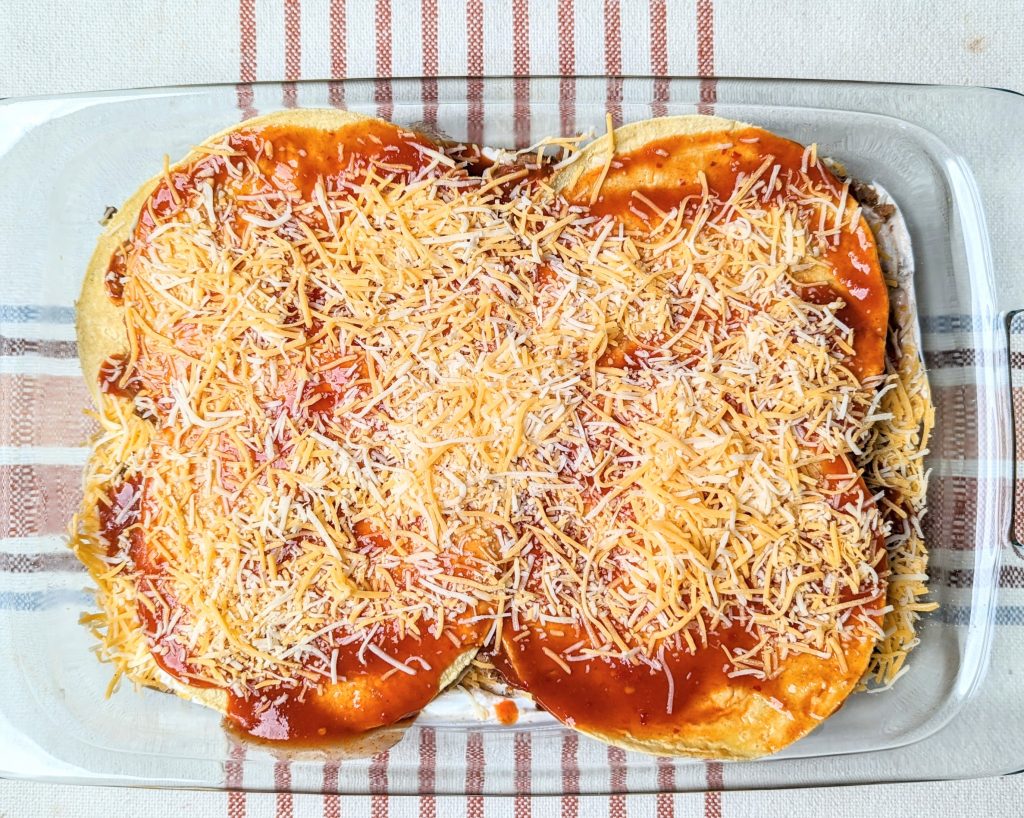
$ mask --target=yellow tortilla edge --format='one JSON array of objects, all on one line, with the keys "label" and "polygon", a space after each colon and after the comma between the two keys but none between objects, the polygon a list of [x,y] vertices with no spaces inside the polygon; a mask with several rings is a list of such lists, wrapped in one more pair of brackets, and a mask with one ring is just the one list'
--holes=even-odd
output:
[{"label": "yellow tortilla edge", "polygon": [[718,133],[727,134],[734,131],[756,127],[739,121],[708,115],[693,114],[661,117],[630,123],[619,127],[610,134],[606,133],[590,142],[563,168],[553,178],[551,184],[555,192],[570,191],[588,172],[605,164],[614,146],[614,154],[628,153],[639,149],[653,141],[668,137]]}]

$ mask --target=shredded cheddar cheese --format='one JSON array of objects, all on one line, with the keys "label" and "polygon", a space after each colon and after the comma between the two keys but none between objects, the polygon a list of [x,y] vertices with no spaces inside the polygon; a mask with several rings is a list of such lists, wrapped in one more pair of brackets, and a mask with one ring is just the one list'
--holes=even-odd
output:
[{"label": "shredded cheddar cheese", "polygon": [[[839,320],[840,298],[824,305],[804,299],[802,282],[820,277],[820,246],[858,225],[843,205],[809,224],[805,204],[823,198],[810,187],[784,207],[764,203],[779,171],[769,160],[724,203],[707,194],[687,208],[665,212],[640,198],[650,229],[640,233],[572,204],[507,167],[474,180],[446,154],[423,145],[420,169],[357,161],[305,195],[286,177],[240,155],[226,143],[203,146],[204,160],[226,170],[218,185],[200,171],[180,195],[164,168],[175,205],[130,252],[123,290],[131,372],[142,386],[135,397],[103,395],[82,512],[73,522],[73,547],[97,582],[100,613],[87,617],[117,673],[148,685],[158,682],[150,651],[183,661],[190,681],[242,692],[273,684],[316,685],[345,676],[335,646],[354,646],[413,676],[427,661],[388,653],[381,636],[462,635],[465,623],[487,622],[486,641],[523,622],[582,627],[589,643],[550,657],[570,676],[574,661],[596,655],[663,668],[664,651],[696,651],[715,628],[742,627],[752,644],[724,657],[735,674],[771,677],[793,652],[842,657],[843,639],[883,638],[872,673],[885,680],[900,671],[924,592],[919,515],[924,487],[918,419],[929,415],[919,370],[860,383],[850,369],[854,331]],[[122,484],[138,492],[138,519],[106,543],[96,512]],[[872,491],[891,487],[902,500],[873,502],[859,489],[861,469]],[[891,577],[879,575],[877,543],[888,531]]]},{"label": "shredded cheddar cheese", "polygon": [[935,610],[938,603],[927,601],[928,555],[921,527],[921,518],[924,514],[928,476],[924,462],[934,421],[934,408],[930,401],[926,376],[918,354],[911,341],[909,328],[897,317],[890,329],[891,353],[887,362],[887,379],[879,393],[874,422],[857,463],[863,467],[866,484],[877,494],[887,520],[887,540],[889,575],[887,579],[889,608],[883,622],[883,634],[872,655],[865,679],[880,689],[888,688],[905,672],[907,655],[918,644],[917,623],[922,613]]}]

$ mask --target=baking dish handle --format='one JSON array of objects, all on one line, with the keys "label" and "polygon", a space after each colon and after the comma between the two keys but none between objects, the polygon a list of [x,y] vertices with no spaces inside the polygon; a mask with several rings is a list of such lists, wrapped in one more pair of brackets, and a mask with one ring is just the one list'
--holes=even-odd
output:
[{"label": "baking dish handle", "polygon": [[[1011,454],[1011,513],[1009,538],[1018,557],[1024,559],[1024,482],[1024,474],[1018,473],[1018,463],[1022,459],[1021,455],[1024,451],[1024,404],[1017,408],[1013,393],[1013,355],[1014,319],[1024,315],[1024,309],[1009,310],[1006,315],[1008,382],[1010,389],[1010,410],[1011,436],[1013,447]],[[1018,524],[1018,514],[1022,518]]]}]

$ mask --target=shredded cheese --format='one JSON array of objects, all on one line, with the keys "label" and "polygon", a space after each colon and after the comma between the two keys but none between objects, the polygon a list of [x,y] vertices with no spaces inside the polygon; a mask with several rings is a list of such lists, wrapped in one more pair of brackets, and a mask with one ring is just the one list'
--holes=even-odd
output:
[{"label": "shredded cheese", "polygon": [[[752,636],[751,647],[727,656],[732,674],[771,677],[794,651],[842,658],[842,642],[878,630],[852,612],[886,593],[875,544],[885,528],[878,507],[856,490],[861,468],[872,486],[894,487],[911,505],[904,534],[892,533],[890,597],[878,678],[898,673],[923,592],[920,531],[914,526],[925,484],[910,419],[927,401],[914,377],[861,384],[849,370],[854,331],[836,318],[842,301],[822,305],[803,300],[798,280],[821,262],[815,249],[837,229],[853,229],[842,208],[827,223],[811,180],[782,206],[767,205],[761,191],[777,185],[779,167],[766,164],[724,203],[707,192],[685,212],[657,210],[643,234],[623,229],[505,167],[476,181],[446,155],[424,146],[419,170],[360,162],[355,151],[339,176],[319,179],[309,194],[224,143],[205,147],[203,167],[224,169],[219,181],[188,189],[131,256],[123,290],[132,367],[143,387],[133,400],[104,394],[82,513],[73,521],[73,546],[96,580],[101,613],[87,617],[117,673],[146,684],[156,680],[139,606],[158,622],[155,650],[183,651],[195,680],[244,693],[272,682],[315,686],[344,676],[348,645],[410,676],[429,663],[388,653],[383,637],[464,636],[467,623],[485,623],[479,634],[517,633],[523,623],[577,627],[588,638],[562,654],[543,649],[569,675],[574,655],[646,662],[674,683],[664,652],[701,650],[715,626],[737,626]],[[140,520],[107,544],[95,513],[114,485],[142,480]]]},{"label": "shredded cheese", "polygon": [[928,590],[928,555],[920,522],[925,510],[928,475],[924,461],[935,419],[924,368],[910,338],[909,327],[897,317],[890,324],[890,353],[887,363],[887,379],[874,408],[876,420],[858,460],[870,491],[881,496],[880,501],[887,519],[888,583],[887,608],[882,625],[883,634],[873,653],[865,678],[876,690],[890,687],[905,672],[907,655],[918,643],[917,624],[922,613],[935,610],[938,603],[925,601]]}]

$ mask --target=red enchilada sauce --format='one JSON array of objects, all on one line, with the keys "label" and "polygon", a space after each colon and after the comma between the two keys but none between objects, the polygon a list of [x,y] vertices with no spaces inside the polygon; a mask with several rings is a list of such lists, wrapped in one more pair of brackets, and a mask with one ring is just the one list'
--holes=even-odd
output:
[{"label": "red enchilada sauce", "polygon": [[129,374],[129,366],[127,356],[122,354],[118,354],[109,357],[102,362],[99,372],[99,385],[102,392],[126,399],[132,399],[138,394],[140,387],[139,379],[134,371]]},{"label": "red enchilada sauce", "polygon": [[130,242],[123,242],[114,252],[110,259],[104,281],[108,294],[114,303],[120,305],[123,301],[123,293],[128,264],[127,255],[130,249]]},{"label": "red enchilada sauce", "polygon": [[123,550],[122,535],[138,525],[140,514],[140,495],[141,479],[136,476],[129,479],[116,483],[108,490],[106,498],[100,500],[98,504],[99,532],[106,548],[106,552],[109,557],[114,557]]},{"label": "red enchilada sauce", "polygon": [[[112,254],[106,278],[108,294],[115,303],[123,303],[129,276],[128,255],[131,247],[143,248],[152,230],[179,214],[188,203],[189,195],[204,185],[210,185],[215,204],[224,196],[233,200],[235,211],[229,225],[238,235],[252,225],[242,215],[268,220],[272,215],[237,196],[286,191],[290,202],[313,202],[318,181],[333,195],[354,195],[371,171],[379,178],[393,178],[401,183],[426,172],[434,159],[423,150],[434,150],[417,134],[373,119],[329,132],[300,127],[276,126],[244,128],[224,136],[224,148],[234,155],[204,154],[186,166],[168,171],[158,182],[144,204],[130,238]],[[165,368],[137,363],[134,371],[126,378],[126,358],[120,355],[109,358],[100,369],[101,391],[132,399],[143,388],[155,395],[165,395],[169,377]],[[174,339],[174,344],[189,354],[199,354],[210,340],[187,324]],[[300,217],[322,223],[327,219],[319,208],[310,209]],[[139,333],[140,359],[145,353],[145,337]],[[319,328],[315,325],[305,330],[307,337],[315,336]],[[309,292],[308,299],[313,301],[321,294]],[[326,399],[317,411],[327,410]]]},{"label": "red enchilada sauce", "polygon": [[359,642],[348,645],[326,644],[317,646],[328,654],[338,649],[338,684],[327,682],[320,690],[304,686],[288,687],[270,686],[244,697],[229,693],[227,718],[235,728],[246,734],[265,741],[312,745],[328,740],[351,738],[374,729],[394,724],[415,715],[437,695],[444,672],[467,650],[474,649],[482,635],[479,629],[466,626],[462,631],[463,642],[457,645],[444,634],[436,638],[427,633],[417,637],[410,635],[402,637],[390,632],[374,638],[374,646],[416,673],[397,670],[393,664],[362,648]]},{"label": "red enchilada sauce", "polygon": [[495,714],[500,724],[508,726],[514,724],[518,721],[519,713],[518,707],[514,701],[510,699],[503,699],[494,705]]}]

